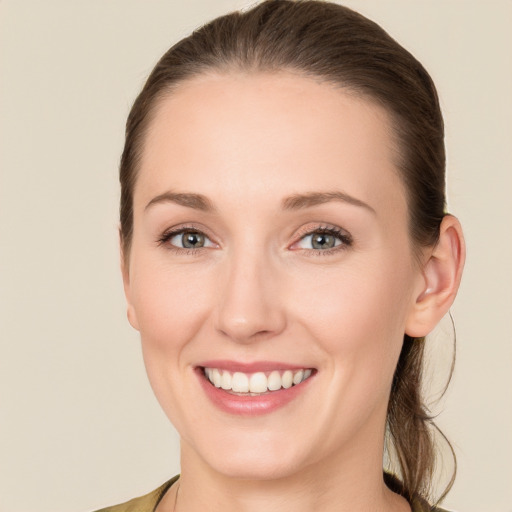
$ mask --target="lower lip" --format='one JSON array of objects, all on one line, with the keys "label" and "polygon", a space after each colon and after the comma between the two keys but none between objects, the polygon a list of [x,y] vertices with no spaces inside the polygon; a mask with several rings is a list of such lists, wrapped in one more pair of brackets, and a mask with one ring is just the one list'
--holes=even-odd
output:
[{"label": "lower lip", "polygon": [[251,416],[256,416],[270,413],[286,405],[292,401],[306,390],[309,384],[311,377],[302,382],[287,389],[282,388],[281,390],[269,392],[265,394],[252,396],[248,395],[238,395],[232,394],[220,388],[215,387],[205,376],[202,368],[198,368],[196,372],[199,378],[200,384],[208,397],[216,407],[225,412],[236,415]]}]

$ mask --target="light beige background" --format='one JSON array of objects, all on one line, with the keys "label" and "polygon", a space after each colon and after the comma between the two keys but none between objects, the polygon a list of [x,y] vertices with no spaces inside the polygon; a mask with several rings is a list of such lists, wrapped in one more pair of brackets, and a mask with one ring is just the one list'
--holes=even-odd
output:
[{"label": "light beige background", "polygon": [[[123,125],[130,105],[155,61],[170,44],[210,17],[246,4],[245,0],[187,1],[108,0],[68,1],[0,0],[1,99],[0,252],[0,512],[80,512],[118,502],[150,490],[179,470],[177,437],[152,396],[141,361],[138,336],[127,324],[119,274],[116,231],[118,194],[117,167],[123,139]],[[455,376],[439,420],[454,443],[459,457],[459,478],[445,505],[461,512],[512,512],[512,169],[512,35],[512,5],[511,1],[428,0],[348,0],[347,4],[376,20],[426,64],[438,86],[446,119],[450,208],[464,223],[468,246],[467,270],[454,312],[458,341],[458,358]],[[441,337],[440,356],[431,367],[445,371],[442,358],[451,337]]]}]

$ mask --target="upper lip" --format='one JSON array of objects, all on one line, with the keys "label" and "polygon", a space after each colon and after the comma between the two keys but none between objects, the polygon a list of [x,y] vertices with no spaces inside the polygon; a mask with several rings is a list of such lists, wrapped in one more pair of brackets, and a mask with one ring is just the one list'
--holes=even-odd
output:
[{"label": "upper lip", "polygon": [[199,363],[197,367],[208,368],[213,368],[225,370],[232,372],[252,373],[261,372],[267,372],[277,370],[296,370],[313,368],[308,365],[293,364],[274,361],[265,361],[243,362],[228,360],[210,360]]}]

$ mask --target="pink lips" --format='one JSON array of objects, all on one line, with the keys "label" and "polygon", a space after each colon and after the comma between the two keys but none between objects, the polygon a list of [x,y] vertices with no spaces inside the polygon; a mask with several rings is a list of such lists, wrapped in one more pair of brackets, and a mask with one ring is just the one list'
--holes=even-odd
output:
[{"label": "pink lips", "polygon": [[236,415],[253,416],[270,413],[288,404],[301,394],[305,392],[309,385],[311,378],[289,388],[257,395],[237,395],[214,386],[204,375],[204,368],[215,368],[232,372],[242,372],[248,374],[259,372],[270,372],[276,370],[299,370],[306,367],[268,361],[261,361],[253,363],[243,363],[226,360],[212,360],[203,362],[195,369],[201,386],[208,397],[216,407],[225,412]]}]

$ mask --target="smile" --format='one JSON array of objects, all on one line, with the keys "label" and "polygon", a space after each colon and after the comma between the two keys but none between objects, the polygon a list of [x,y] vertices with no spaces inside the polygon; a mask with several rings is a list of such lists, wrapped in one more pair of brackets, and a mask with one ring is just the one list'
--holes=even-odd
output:
[{"label": "smile", "polygon": [[280,409],[295,401],[300,396],[310,395],[307,391],[315,380],[318,370],[313,368],[294,366],[283,363],[262,361],[251,363],[242,363],[231,361],[217,361],[204,362],[194,370],[198,378],[198,383],[211,403],[219,410],[230,415],[255,416],[271,413]]},{"label": "smile", "polygon": [[206,378],[217,388],[230,392],[238,394],[246,394],[253,396],[278,391],[282,389],[288,389],[303,382],[312,375],[312,369],[284,370],[276,370],[269,372],[258,372],[250,374],[242,372],[231,372],[227,370],[206,367],[203,371]]}]

